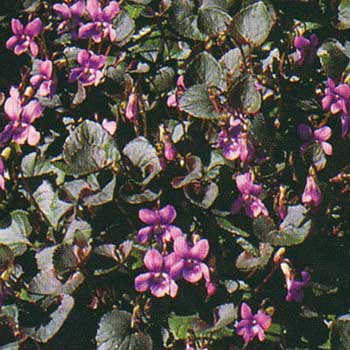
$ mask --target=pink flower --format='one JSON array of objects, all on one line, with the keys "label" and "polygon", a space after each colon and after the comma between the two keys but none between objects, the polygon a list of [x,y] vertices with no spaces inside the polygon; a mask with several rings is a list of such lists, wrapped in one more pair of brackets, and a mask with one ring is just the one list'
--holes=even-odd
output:
[{"label": "pink flower", "polygon": [[314,131],[308,126],[305,124],[300,124],[298,127],[298,137],[305,142],[301,146],[301,154],[305,153],[311,143],[314,142],[318,143],[321,147],[326,155],[332,155],[333,152],[332,145],[326,141],[330,139],[332,135],[332,131],[330,127],[326,126],[319,128]]},{"label": "pink flower", "polygon": [[12,140],[18,144],[24,144],[26,141],[29,145],[33,146],[37,145],[40,140],[40,134],[32,124],[37,118],[41,117],[43,110],[42,106],[37,100],[33,100],[23,106],[23,101],[19,94],[18,88],[14,87],[11,87],[10,96],[5,103],[4,108],[6,115],[10,121],[5,128],[0,134],[0,142],[4,143],[12,139]]},{"label": "pink flower", "polygon": [[297,62],[300,66],[301,65],[305,63],[311,65],[313,62],[316,55],[317,48],[318,44],[318,39],[316,35],[312,34],[309,39],[308,39],[303,36],[297,36],[294,40],[294,47],[296,48],[297,52]]},{"label": "pink flower", "polygon": [[305,204],[311,205],[316,207],[320,205],[322,201],[322,194],[313,176],[312,175],[308,175],[305,188],[302,197],[302,202]]},{"label": "pink flower", "polygon": [[5,180],[4,175],[5,169],[5,165],[2,158],[0,156],[0,190],[4,191],[5,189]]},{"label": "pink flower", "polygon": [[219,141],[217,147],[222,148],[224,157],[229,160],[235,160],[240,158],[242,162],[248,162],[253,158],[254,154],[254,147],[250,140],[249,140],[247,132],[245,132],[243,128],[244,126],[242,121],[237,118],[231,117],[229,121],[229,125],[224,128],[219,134]]},{"label": "pink flower", "polygon": [[116,40],[116,31],[113,27],[112,21],[116,17],[120,10],[119,4],[115,1],[111,1],[108,6],[102,9],[99,0],[87,0],[87,4],[86,8],[92,21],[92,22],[86,24],[81,26],[79,30],[79,38],[84,39],[88,38],[92,38],[96,43],[100,43],[105,38],[109,37],[110,41],[112,42]]},{"label": "pink flower", "polygon": [[205,278],[208,295],[212,295],[215,291],[215,287],[210,278],[210,274],[208,266],[203,262],[209,253],[209,242],[205,239],[201,239],[191,247],[184,236],[178,236],[174,242],[174,251],[176,258],[175,262],[172,266],[170,272],[171,276],[176,279],[182,276],[187,281],[191,283],[197,283],[203,278]]},{"label": "pink flower", "polygon": [[260,341],[265,341],[265,332],[271,325],[271,317],[261,310],[259,310],[257,314],[252,314],[251,308],[244,302],[241,307],[241,315],[242,319],[236,326],[236,331],[238,335],[242,336],[246,345],[250,342],[257,336]]},{"label": "pink flower", "polygon": [[81,23],[81,18],[84,14],[85,10],[85,6],[83,1],[80,0],[70,6],[66,4],[60,4],[58,3],[53,5],[53,9],[55,10],[58,15],[64,19],[58,26],[58,34],[64,34],[66,26],[70,30],[72,37],[75,41],[78,37],[77,28]]},{"label": "pink flower", "polygon": [[39,48],[35,40],[35,38],[39,36],[42,30],[42,23],[39,18],[35,18],[34,20],[30,22],[24,27],[21,22],[17,19],[12,19],[11,25],[14,35],[7,40],[6,45],[7,49],[14,50],[15,55],[20,55],[30,50],[33,57],[37,57]]},{"label": "pink flower", "polygon": [[252,176],[250,172],[236,176],[236,183],[239,190],[241,194],[234,202],[231,210],[232,214],[236,214],[244,207],[247,215],[252,218],[256,218],[260,215],[268,216],[268,212],[266,208],[262,202],[259,198],[262,191],[262,185],[253,184],[252,180]]},{"label": "pink flower", "polygon": [[137,94],[133,93],[131,93],[128,98],[128,100],[125,112],[125,116],[129,121],[134,122],[137,120],[138,106],[138,99]]},{"label": "pink flower", "polygon": [[111,135],[114,135],[116,131],[117,125],[118,124],[114,121],[108,121],[108,119],[103,119],[102,123],[102,127]]},{"label": "pink flower", "polygon": [[56,85],[53,79],[53,66],[52,61],[48,60],[44,60],[46,61],[39,61],[38,67],[39,69],[39,73],[31,77],[30,82],[36,90],[37,88],[38,90],[38,95],[41,96],[47,96],[52,97],[55,91],[55,85]]},{"label": "pink flower", "polygon": [[88,86],[92,85],[97,86],[101,81],[103,77],[103,73],[101,70],[105,65],[107,60],[106,56],[102,55],[95,55],[92,51],[84,50],[80,50],[77,57],[77,61],[81,67],[73,68],[69,76],[69,82],[79,81],[83,86]]},{"label": "pink flower", "polygon": [[153,295],[158,298],[168,295],[173,298],[177,295],[178,287],[176,283],[169,273],[170,269],[174,262],[175,257],[174,254],[170,254],[164,257],[155,249],[149,249],[145,255],[144,259],[144,263],[149,272],[140,275],[136,277],[135,282],[135,287],[136,291],[140,292],[144,292],[150,290]]},{"label": "pink flower", "polygon": [[166,160],[171,161],[175,160],[177,155],[177,151],[173,143],[169,137],[168,136],[164,142],[164,156]]},{"label": "pink flower", "polygon": [[180,75],[178,78],[176,86],[176,89],[174,93],[168,97],[167,102],[167,106],[170,108],[176,108],[178,105],[178,101],[180,97],[184,92],[186,88],[185,87],[184,80],[184,76]]},{"label": "pink flower", "polygon": [[143,209],[139,210],[139,219],[143,222],[149,226],[141,228],[138,232],[137,237],[140,243],[145,243],[149,240],[151,233],[154,233],[158,242],[163,243],[169,242],[182,234],[181,229],[171,224],[175,221],[176,216],[176,212],[175,208],[171,205],[167,205],[159,210]]}]

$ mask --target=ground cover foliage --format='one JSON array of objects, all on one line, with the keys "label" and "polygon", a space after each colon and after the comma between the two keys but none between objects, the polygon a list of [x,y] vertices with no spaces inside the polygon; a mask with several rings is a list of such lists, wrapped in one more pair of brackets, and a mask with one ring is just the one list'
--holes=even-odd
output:
[{"label": "ground cover foliage", "polygon": [[350,350],[350,186],[349,130],[350,126],[350,1],[302,0],[83,0],[77,1],[3,0],[0,9],[0,107],[0,350],[43,349],[153,350],[325,349]]}]

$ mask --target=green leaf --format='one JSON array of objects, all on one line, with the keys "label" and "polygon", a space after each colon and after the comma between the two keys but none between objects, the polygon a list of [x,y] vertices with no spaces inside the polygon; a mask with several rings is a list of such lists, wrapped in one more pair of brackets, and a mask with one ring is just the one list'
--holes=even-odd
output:
[{"label": "green leaf", "polygon": [[254,47],[259,47],[265,42],[268,37],[273,26],[273,21],[267,8],[263,1],[259,1],[243,9],[233,17],[229,31],[238,43],[243,44],[248,44]]},{"label": "green leaf", "polygon": [[88,120],[84,120],[76,129],[72,131],[70,135],[66,140],[63,147],[63,156],[70,172],[75,176],[84,175],[99,171],[119,161],[120,155],[114,143],[113,137],[106,132],[99,123]]},{"label": "green leaf", "polygon": [[257,89],[256,84],[256,79],[251,75],[246,74],[239,79],[232,87],[229,94],[229,105],[233,108],[238,108],[244,113],[248,114],[252,114],[257,113],[260,109],[262,101],[261,95]]},{"label": "green leaf", "polygon": [[161,68],[156,72],[151,85],[151,90],[156,92],[159,93],[167,91],[171,88],[174,82],[175,78],[175,73],[173,68],[166,66]]},{"label": "green leaf", "polygon": [[[219,61],[219,63],[222,67],[225,75],[229,75],[232,79],[237,77],[241,74],[240,70],[242,62],[243,59],[242,54],[239,48],[235,48],[228,51],[223,55]],[[244,46],[243,50],[248,47]]]},{"label": "green leaf", "polygon": [[200,31],[209,36],[216,36],[225,31],[228,25],[232,19],[230,15],[226,12],[220,8],[214,7],[200,6],[198,13],[198,26]]},{"label": "green leaf", "polygon": [[346,314],[337,318],[332,324],[331,331],[331,338],[332,350],[346,350],[350,349],[350,314]]},{"label": "green leaf", "polygon": [[74,300],[71,296],[67,295],[62,295],[60,304],[58,308],[50,315],[50,319],[51,319],[47,325],[43,325],[38,328],[40,329],[29,328],[25,329],[26,333],[32,338],[37,341],[41,343],[46,343],[58,333],[74,306]]},{"label": "green leaf", "polygon": [[88,206],[89,207],[95,207],[103,205],[112,201],[114,197],[114,191],[116,184],[116,176],[113,176],[112,180],[106,184],[104,188],[99,192],[95,194],[89,195],[91,196],[86,196],[83,200],[84,205]]},{"label": "green leaf", "polygon": [[62,283],[58,280],[56,272],[52,269],[46,269],[48,270],[43,270],[39,272],[36,276],[35,275],[29,284],[28,292],[32,294],[45,295],[56,295],[62,292]]},{"label": "green leaf", "polygon": [[207,184],[201,184],[201,190],[199,195],[195,193],[194,192],[191,185],[184,187],[184,193],[187,199],[193,204],[204,209],[207,209],[211,207],[215,201],[219,194],[219,189],[216,183],[212,182],[211,182]]},{"label": "green leaf", "polygon": [[195,6],[193,0],[172,0],[171,7],[169,13],[170,21],[173,25],[176,31],[181,35],[185,37],[190,39],[204,41],[207,37],[198,29],[198,16],[194,14],[194,10]]},{"label": "green leaf", "polygon": [[307,237],[311,229],[311,219],[306,216],[308,210],[302,205],[288,206],[287,215],[278,230],[272,229],[272,227],[266,219],[262,217],[256,219],[253,224],[254,230],[254,234],[263,242],[271,243],[274,246],[289,246],[301,244]]},{"label": "green leaf", "polygon": [[65,176],[64,171],[48,160],[42,158],[35,152],[33,152],[23,157],[21,164],[22,173],[24,178],[32,177],[36,177],[44,175],[51,174],[56,176],[56,185],[60,185],[64,182]]},{"label": "green leaf", "polygon": [[27,212],[20,210],[15,211],[11,212],[11,222],[10,226],[4,228],[0,228],[0,243],[8,246],[13,252],[15,256],[21,255],[27,250],[27,245],[32,245],[27,238],[32,232],[32,228],[29,222],[28,217],[29,214]]},{"label": "green leaf", "polygon": [[188,331],[191,330],[195,331],[197,329],[198,331],[198,327],[200,320],[199,316],[198,314],[186,316],[178,316],[173,313],[172,313],[168,319],[169,330],[173,335],[176,341],[177,340],[183,340],[187,339]]},{"label": "green leaf", "polygon": [[157,193],[147,189],[143,192],[139,193],[133,193],[127,192],[125,186],[121,186],[120,191],[120,197],[126,202],[130,204],[142,204],[148,202],[152,202],[156,200],[161,196],[162,192],[160,189]]},{"label": "green leaf", "polygon": [[334,79],[338,79],[344,71],[346,67],[349,62],[349,58],[345,55],[345,49],[342,44],[338,41],[334,39],[330,39],[324,42],[320,47],[317,52],[319,58],[323,69],[327,77]]},{"label": "green leaf", "polygon": [[58,275],[62,275],[68,272],[74,271],[78,266],[78,262],[77,258],[74,253],[73,248],[73,246],[69,244],[62,244],[55,249],[53,256],[53,262],[54,268],[56,272]]},{"label": "green leaf", "polygon": [[114,310],[107,313],[101,318],[97,332],[96,338],[97,346],[97,350],[153,350],[153,345],[152,340],[148,334],[142,333],[137,333],[133,334],[131,328],[131,314],[125,311],[118,310]]},{"label": "green leaf", "polygon": [[53,191],[52,185],[47,181],[45,180],[38,188],[33,194],[34,199],[41,211],[47,220],[54,229],[58,229],[58,226],[61,219],[73,206],[72,204],[65,202],[60,200],[57,193]]},{"label": "green leaf", "polygon": [[251,252],[243,251],[238,257],[236,261],[236,265],[237,269],[246,272],[252,271],[252,270],[264,268],[268,263],[271,256],[274,250],[272,246],[268,243],[259,243],[259,256],[254,256]]},{"label": "green leaf", "polygon": [[320,144],[315,142],[315,143],[310,144],[305,153],[303,156],[309,164],[310,160],[314,165],[315,166],[317,171],[320,171],[324,169],[327,163],[327,159],[325,154]]},{"label": "green leaf", "polygon": [[216,222],[220,228],[234,235],[235,236],[247,237],[251,236],[246,232],[235,226],[227,219],[220,217],[216,217]]},{"label": "green leaf", "polygon": [[227,303],[219,306],[216,309],[216,311],[218,318],[214,325],[209,331],[214,332],[223,328],[231,324],[237,319],[238,313],[238,308],[233,305],[235,304],[231,303]]},{"label": "green leaf", "polygon": [[160,163],[157,153],[154,147],[149,142],[146,138],[142,137],[138,137],[133,140],[127,144],[123,150],[123,154],[130,160],[134,167],[140,168],[143,177],[142,181],[135,181],[141,185],[146,185],[156,176],[160,173],[162,169]]},{"label": "green leaf", "polygon": [[90,224],[87,222],[82,220],[76,219],[69,225],[69,226],[65,234],[63,241],[65,243],[71,244],[76,243],[80,246],[86,246],[92,233],[92,229]]},{"label": "green leaf", "polygon": [[213,86],[220,86],[222,79],[222,70],[220,65],[212,55],[207,52],[202,52],[196,56],[187,69],[185,75],[185,85],[190,86],[200,84],[206,84],[208,87]]},{"label": "green leaf", "polygon": [[197,156],[188,156],[185,160],[186,168],[188,172],[188,174],[184,176],[179,176],[172,179],[171,184],[173,188],[181,188],[190,184],[195,180],[200,179],[202,176],[203,166],[202,168],[202,163],[201,159]]},{"label": "green leaf", "polygon": [[20,346],[18,342],[12,342],[14,343],[10,343],[6,345],[0,347],[0,350],[18,350],[20,349],[19,345]]},{"label": "green leaf", "polygon": [[123,45],[129,41],[130,40],[135,28],[135,24],[133,20],[126,11],[121,11],[115,18],[113,21],[114,26],[116,29],[116,42]]},{"label": "green leaf", "polygon": [[186,90],[184,94],[180,97],[179,102],[179,106],[180,110],[187,112],[191,116],[202,119],[215,119],[219,118],[220,114],[215,108],[211,100],[210,99],[207,86],[203,84],[195,85]]},{"label": "green leaf", "polygon": [[348,0],[341,0],[338,6],[338,22],[336,25],[337,29],[342,30],[346,30],[350,28],[350,1]]},{"label": "green leaf", "polygon": [[6,270],[13,264],[15,256],[14,257],[14,253],[7,245],[1,244],[0,245],[0,274],[4,271]]}]

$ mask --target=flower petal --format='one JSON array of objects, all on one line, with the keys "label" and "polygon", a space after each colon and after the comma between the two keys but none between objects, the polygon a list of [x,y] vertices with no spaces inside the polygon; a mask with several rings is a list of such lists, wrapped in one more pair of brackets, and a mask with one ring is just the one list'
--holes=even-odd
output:
[{"label": "flower petal", "polygon": [[140,209],[138,213],[138,216],[141,221],[148,225],[150,225],[154,226],[159,224],[160,222],[160,218],[157,211],[148,209]]},{"label": "flower petal", "polygon": [[102,12],[103,12],[103,17],[104,21],[109,22],[111,22],[118,13],[119,13],[120,9],[119,3],[116,1],[111,1],[108,6],[105,7]]},{"label": "flower petal", "polygon": [[134,287],[135,285],[135,290],[139,292],[144,292],[149,289],[152,278],[152,274],[150,273],[145,273],[136,277],[135,280]]},{"label": "flower petal", "polygon": [[251,309],[249,305],[245,303],[242,303],[241,308],[241,317],[244,319],[250,319],[253,315]]},{"label": "flower petal", "polygon": [[35,146],[39,143],[40,139],[40,133],[33,127],[35,126],[29,125],[27,130],[27,141],[30,146]]},{"label": "flower petal", "polygon": [[301,124],[299,124],[297,129],[297,133],[300,139],[304,141],[308,141],[311,139],[312,139],[313,134],[311,128],[307,125],[303,123]]},{"label": "flower petal", "polygon": [[180,256],[184,257],[188,257],[190,253],[190,250],[186,239],[184,236],[180,236],[176,238],[174,242],[174,252]]},{"label": "flower petal", "polygon": [[158,211],[159,215],[161,224],[171,224],[176,218],[176,211],[173,205],[167,205]]},{"label": "flower petal", "polygon": [[320,142],[327,141],[332,135],[332,131],[330,127],[326,126],[320,128],[315,130],[314,132],[315,140],[319,141]]},{"label": "flower petal", "polygon": [[140,243],[144,244],[148,241],[153,230],[153,227],[151,226],[147,226],[143,228],[142,228],[138,231],[137,238]]},{"label": "flower petal", "polygon": [[163,263],[163,257],[159,251],[155,249],[151,249],[146,252],[144,259],[144,263],[147,269],[152,272],[161,272]]},{"label": "flower petal", "polygon": [[41,32],[43,28],[42,25],[41,19],[39,18],[35,18],[35,19],[27,24],[24,31],[27,35],[34,37],[38,36]]},{"label": "flower petal", "polygon": [[22,118],[23,121],[30,124],[34,122],[37,118],[41,117],[41,116],[43,112],[43,108],[41,104],[36,100],[33,100],[23,107]]},{"label": "flower petal", "polygon": [[201,239],[190,249],[190,253],[192,257],[193,258],[201,261],[203,260],[207,257],[209,250],[209,243],[207,239]]},{"label": "flower petal", "polygon": [[183,271],[183,278],[187,281],[191,283],[195,283],[202,279],[203,276],[202,271],[199,265],[200,264],[189,267],[185,267]]}]

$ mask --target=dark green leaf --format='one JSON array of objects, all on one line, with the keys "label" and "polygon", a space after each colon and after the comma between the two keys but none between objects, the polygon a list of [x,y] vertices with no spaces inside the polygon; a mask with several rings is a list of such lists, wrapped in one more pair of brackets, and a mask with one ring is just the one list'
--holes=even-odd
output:
[{"label": "dark green leaf", "polygon": [[73,246],[68,244],[62,244],[55,249],[53,256],[53,263],[55,270],[56,271],[58,275],[62,275],[68,272],[74,271],[76,269],[78,265],[78,261],[76,256],[75,255],[73,250]]},{"label": "dark green leaf", "polygon": [[317,54],[319,58],[323,69],[327,77],[334,79],[338,79],[345,69],[350,59],[346,56],[344,47],[341,43],[334,39],[329,40],[324,42],[318,50]]},{"label": "dark green leaf", "polygon": [[159,159],[157,153],[155,149],[149,142],[146,138],[142,137],[138,137],[127,144],[123,150],[123,154],[130,160],[133,165],[141,170],[143,176],[143,180],[138,184],[142,185],[146,185],[162,170]]},{"label": "dark green leaf", "polygon": [[32,195],[37,205],[47,220],[51,225],[54,229],[58,229],[58,226],[61,219],[72,207],[72,204],[65,202],[60,200],[56,192],[54,192],[52,186],[49,182],[45,180]]},{"label": "dark green leaf", "polygon": [[258,268],[259,269],[263,268],[267,265],[272,254],[274,249],[269,243],[260,243],[259,248],[259,256],[255,256],[247,251],[243,251],[238,257],[236,261],[236,265],[237,269],[243,271],[248,272],[254,270]]},{"label": "dark green leaf", "polygon": [[28,292],[33,294],[46,295],[55,295],[61,293],[62,285],[60,281],[59,281],[55,272],[53,269],[48,269],[39,272],[31,281],[28,288]]},{"label": "dark green leaf", "polygon": [[126,11],[121,11],[118,15],[113,22],[114,25],[116,29],[116,42],[120,43],[121,44],[125,44],[131,37],[134,31],[135,25],[134,21],[133,20],[128,14]]},{"label": "dark green leaf", "polygon": [[237,319],[238,313],[238,308],[233,305],[235,304],[231,303],[227,303],[229,304],[224,304],[219,306],[216,308],[217,318],[218,318],[214,325],[209,331],[214,332],[227,326],[231,324]]},{"label": "dark green leaf", "polygon": [[220,228],[236,236],[247,237],[249,237],[249,233],[246,232],[235,226],[227,219],[220,217],[216,217],[216,222]]},{"label": "dark green leaf", "polygon": [[195,85],[186,90],[186,91],[181,97],[179,101],[179,108],[183,111],[187,112],[191,116],[202,119],[215,119],[219,118],[220,114],[215,108],[209,96],[207,85],[201,84],[199,85]]},{"label": "dark green leaf", "polygon": [[156,200],[161,196],[162,192],[161,190],[157,193],[147,189],[143,192],[139,193],[128,193],[125,187],[123,185],[120,189],[120,197],[126,202],[130,204],[140,204],[148,202],[152,202]]},{"label": "dark green leaf", "polygon": [[338,30],[345,30],[350,28],[350,1],[348,0],[341,0],[338,6],[338,22],[336,26]]},{"label": "dark green leaf", "polygon": [[68,170],[74,175],[83,175],[96,172],[119,161],[120,155],[114,143],[113,137],[106,132],[99,123],[88,120],[86,120],[74,130],[66,140],[63,149],[63,157],[68,166]]},{"label": "dark green leaf", "polygon": [[14,260],[14,253],[7,245],[1,244],[0,245],[0,274],[4,271],[6,270],[13,264]]},{"label": "dark green leaf", "polygon": [[230,91],[229,96],[229,103],[231,107],[235,108],[239,108],[243,113],[250,114],[257,113],[260,109],[262,101],[261,95],[257,89],[256,84],[256,79],[251,75],[244,75],[239,79],[237,83],[233,85]]},{"label": "dark green leaf", "polygon": [[245,8],[238,13],[234,16],[229,30],[235,39],[237,41],[242,44],[248,44],[254,47],[258,47],[263,44],[268,37],[273,25],[273,21],[267,8],[263,1],[259,1]]},{"label": "dark green leaf", "polygon": [[94,207],[102,205],[108,203],[112,201],[114,197],[114,191],[116,184],[116,176],[113,176],[112,180],[108,183],[105,186],[100,192],[85,197],[83,201],[84,205],[88,206],[89,207]]},{"label": "dark green leaf", "polygon": [[173,68],[169,67],[163,67],[157,71],[152,82],[151,87],[152,90],[159,93],[162,92],[168,91],[172,86],[174,82],[175,78],[175,73]]},{"label": "dark green leaf", "polygon": [[221,67],[213,56],[207,52],[202,52],[194,58],[194,59],[188,67],[185,74],[185,85],[190,86],[200,84],[206,84],[208,87],[213,86],[220,86],[222,81],[222,71]]},{"label": "dark green leaf", "polygon": [[347,314],[337,318],[332,324],[331,333],[331,338],[332,350],[346,350],[350,349],[350,314]]},{"label": "dark green leaf", "polygon": [[31,328],[26,330],[30,337],[41,343],[47,343],[61,328],[74,306],[74,300],[71,296],[67,295],[63,295],[61,298],[61,302],[58,308],[50,315],[50,319],[51,319],[47,325],[43,325],[38,329]]},{"label": "dark green leaf", "polygon": [[191,185],[184,187],[184,192],[186,197],[191,203],[204,209],[207,209],[211,207],[219,194],[219,189],[216,183],[212,182],[209,182],[211,183],[205,185],[201,185],[201,193],[200,195],[196,195],[193,193]]},{"label": "dark green leaf", "polygon": [[199,179],[202,177],[202,173],[203,169],[201,159],[197,156],[188,156],[185,161],[186,163],[186,168],[188,172],[188,174],[184,176],[180,176],[173,179],[172,178],[171,185],[175,188],[181,188],[190,184],[195,180]]},{"label": "dark green leaf", "polygon": [[209,36],[216,36],[225,31],[228,25],[232,19],[228,13],[219,8],[211,7],[201,6],[198,13],[198,26],[200,31]]}]

